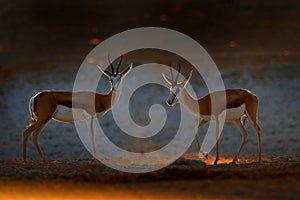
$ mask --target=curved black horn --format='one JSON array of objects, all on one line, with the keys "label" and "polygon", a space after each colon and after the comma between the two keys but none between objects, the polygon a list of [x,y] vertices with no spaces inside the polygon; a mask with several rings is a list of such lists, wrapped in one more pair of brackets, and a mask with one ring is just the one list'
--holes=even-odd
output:
[{"label": "curved black horn", "polygon": [[121,63],[122,63],[123,55],[121,55],[119,62],[117,66],[116,73],[118,74]]},{"label": "curved black horn", "polygon": [[179,67],[177,75],[175,79],[175,83],[177,83],[177,82],[181,68],[180,64],[179,63]]},{"label": "curved black horn", "polygon": [[114,72],[114,68],[111,62],[109,55],[108,56],[109,66],[111,67],[112,73],[112,74],[116,74]]}]

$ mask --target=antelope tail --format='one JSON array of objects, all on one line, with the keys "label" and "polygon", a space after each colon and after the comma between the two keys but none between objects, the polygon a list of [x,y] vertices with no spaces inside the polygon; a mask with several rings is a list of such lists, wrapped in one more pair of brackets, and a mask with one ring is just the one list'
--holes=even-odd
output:
[{"label": "antelope tail", "polygon": [[35,96],[31,98],[29,102],[29,107],[30,117],[30,121],[27,125],[26,128],[27,128],[33,124],[37,121],[37,118],[35,114],[34,113],[34,104]]}]

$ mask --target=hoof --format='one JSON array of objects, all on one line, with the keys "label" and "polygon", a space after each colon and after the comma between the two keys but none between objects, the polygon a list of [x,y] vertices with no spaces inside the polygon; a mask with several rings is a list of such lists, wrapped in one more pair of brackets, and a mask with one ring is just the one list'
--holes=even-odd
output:
[{"label": "hoof", "polygon": [[200,158],[204,158],[208,159],[208,153],[203,151],[199,151],[198,156]]}]

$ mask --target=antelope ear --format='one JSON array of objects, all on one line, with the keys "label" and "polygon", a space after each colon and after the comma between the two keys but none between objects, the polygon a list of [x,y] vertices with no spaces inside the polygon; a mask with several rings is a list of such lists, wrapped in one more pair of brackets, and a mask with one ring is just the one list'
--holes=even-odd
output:
[{"label": "antelope ear", "polygon": [[129,65],[119,73],[121,77],[122,76],[125,77],[131,70],[133,66],[132,62],[130,65]]},{"label": "antelope ear", "polygon": [[184,83],[184,87],[186,87],[187,84],[190,80],[192,76],[192,69],[190,72],[185,78],[186,80],[182,83]]},{"label": "antelope ear", "polygon": [[162,76],[165,81],[170,85],[172,85],[172,81],[167,77],[166,76],[164,73],[161,73]]},{"label": "antelope ear", "polygon": [[110,78],[112,74],[110,72],[106,71],[104,71],[100,65],[97,65],[98,69],[106,76],[109,78]]}]

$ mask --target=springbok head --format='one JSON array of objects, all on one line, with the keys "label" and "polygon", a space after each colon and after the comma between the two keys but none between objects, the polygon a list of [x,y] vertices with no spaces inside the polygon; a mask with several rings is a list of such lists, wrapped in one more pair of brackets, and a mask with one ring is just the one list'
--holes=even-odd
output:
[{"label": "springbok head", "polygon": [[174,77],[174,76],[171,69],[170,70],[171,75],[171,79],[166,76],[166,75],[162,73],[163,78],[170,86],[170,94],[166,102],[168,106],[173,106],[178,103],[178,98],[177,98],[181,93],[186,86],[190,79],[191,79],[192,75],[192,71],[188,74],[182,82],[178,82],[178,79],[181,67],[180,68],[180,63],[179,66],[178,72],[175,78]]},{"label": "springbok head", "polygon": [[111,62],[109,57],[108,56],[109,63],[110,69],[111,67],[111,72],[107,71],[108,70],[103,70],[101,66],[97,65],[97,66],[102,73],[108,78],[111,85],[112,90],[117,90],[122,83],[123,79],[129,72],[132,68],[132,63],[125,68],[120,72],[119,71],[122,62],[123,56],[122,54],[120,58],[120,59],[116,68],[116,70],[114,70],[114,67]]}]

